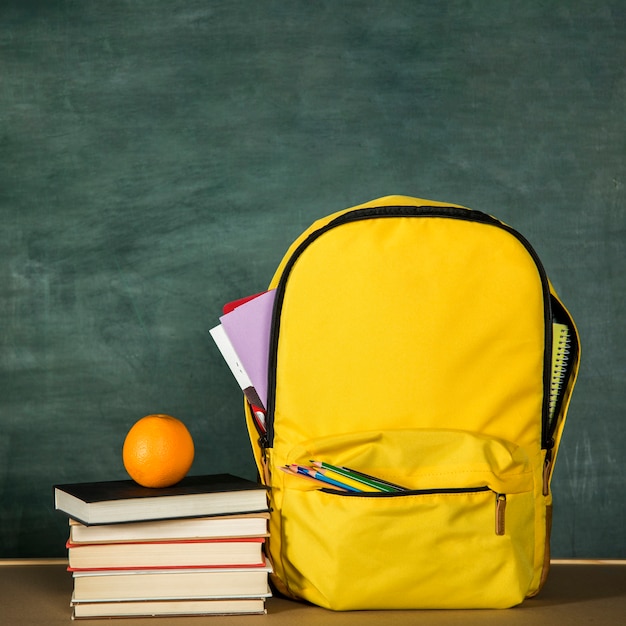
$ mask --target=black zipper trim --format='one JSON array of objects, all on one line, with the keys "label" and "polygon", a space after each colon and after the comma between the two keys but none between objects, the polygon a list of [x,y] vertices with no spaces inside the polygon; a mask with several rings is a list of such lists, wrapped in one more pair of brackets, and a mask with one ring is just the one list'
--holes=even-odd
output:
[{"label": "black zipper trim", "polygon": [[549,422],[549,394],[551,371],[552,321],[551,299],[547,275],[538,255],[528,240],[520,233],[496,218],[477,210],[456,207],[422,206],[387,206],[356,209],[344,213],[308,235],[294,251],[285,266],[277,286],[273,311],[268,360],[268,402],[266,418],[266,432],[260,442],[263,448],[273,447],[276,374],[276,363],[281,311],[287,282],[294,265],[304,250],[318,238],[335,227],[352,222],[373,218],[423,217],[446,218],[476,222],[501,228],[516,238],[526,249],[536,265],[542,285],[544,308],[544,361],[543,382],[544,394],[542,410],[542,427],[541,444],[543,449],[550,449],[554,444]]},{"label": "black zipper trim", "polygon": [[567,387],[574,370],[575,365],[578,361],[578,357],[579,347],[573,320],[562,304],[555,297],[551,296],[551,302],[553,314],[553,320],[568,326],[570,330],[570,352],[560,395],[557,399],[552,420],[548,422],[548,427],[547,437],[550,449],[554,445],[554,441],[553,437],[557,427]]},{"label": "black zipper trim", "polygon": [[325,487],[317,490],[327,493],[331,493],[335,495],[340,495],[344,497],[359,497],[378,498],[399,497],[429,495],[438,495],[487,492],[494,491],[487,486],[479,487],[457,488],[444,488],[407,490],[392,492],[363,492],[343,491],[336,489]]}]

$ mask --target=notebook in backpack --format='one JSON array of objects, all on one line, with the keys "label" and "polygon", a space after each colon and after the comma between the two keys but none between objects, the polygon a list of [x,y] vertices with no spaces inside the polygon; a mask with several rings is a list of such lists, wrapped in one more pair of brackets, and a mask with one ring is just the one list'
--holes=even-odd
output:
[{"label": "notebook in backpack", "polygon": [[[270,489],[271,518],[268,551],[274,567],[273,581],[282,593],[332,609],[508,608],[539,592],[548,571],[552,498],[550,480],[579,363],[579,340],[574,322],[554,291],[535,252],[523,236],[493,217],[462,207],[401,196],[391,196],[339,212],[313,223],[288,249],[270,284],[275,293],[268,363],[267,413],[263,430],[246,404],[247,422],[258,471]],[[283,469],[310,465],[314,460],[349,468],[406,488],[402,491],[344,491]]]}]

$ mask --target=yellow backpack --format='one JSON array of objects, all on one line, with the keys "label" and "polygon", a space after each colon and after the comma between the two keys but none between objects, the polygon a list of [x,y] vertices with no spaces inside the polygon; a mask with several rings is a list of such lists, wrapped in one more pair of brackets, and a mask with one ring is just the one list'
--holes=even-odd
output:
[{"label": "yellow backpack", "polygon": [[[549,484],[579,363],[579,338],[573,321],[550,284],[538,257],[524,237],[495,218],[467,208],[401,196],[390,196],[331,215],[314,223],[290,246],[269,286],[276,290],[270,343],[266,432],[260,431],[249,405],[245,405],[247,423],[259,472],[270,493],[271,518],[268,552],[274,567],[273,581],[282,593],[332,609],[505,608],[539,592],[548,572],[552,496]],[[319,469],[321,462],[353,472],[335,486],[301,475],[300,468]],[[382,482],[350,490],[361,473],[399,487],[386,491]]]}]

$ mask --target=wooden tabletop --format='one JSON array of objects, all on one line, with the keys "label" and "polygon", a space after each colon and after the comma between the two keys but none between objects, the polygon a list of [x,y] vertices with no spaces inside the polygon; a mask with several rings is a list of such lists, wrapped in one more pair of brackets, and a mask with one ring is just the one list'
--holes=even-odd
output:
[{"label": "wooden tabletop", "polygon": [[[539,596],[525,601],[521,606],[508,610],[434,611],[373,611],[335,612],[275,597],[267,601],[267,615],[229,616],[206,616],[159,619],[155,624],[190,625],[275,625],[322,626],[328,624],[334,626],[372,626],[379,624],[398,626],[421,624],[435,625],[460,624],[464,626],[515,626],[551,624],[567,625],[610,624],[622,623],[626,614],[626,561],[555,561],[552,566],[548,582]],[[71,618],[70,600],[72,589],[72,579],[63,560],[0,560],[0,623],[13,626],[48,626],[67,625]],[[114,623],[147,626],[146,618],[128,618]]]}]

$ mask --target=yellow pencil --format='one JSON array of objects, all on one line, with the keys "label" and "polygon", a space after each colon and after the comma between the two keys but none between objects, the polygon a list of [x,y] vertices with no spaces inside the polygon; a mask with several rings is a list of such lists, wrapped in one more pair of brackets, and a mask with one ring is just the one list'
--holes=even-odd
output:
[{"label": "yellow pencil", "polygon": [[355,488],[363,492],[380,492],[380,489],[378,489],[362,482],[358,481],[343,474],[338,473],[326,467],[317,467],[317,471],[328,477],[346,484]]}]

